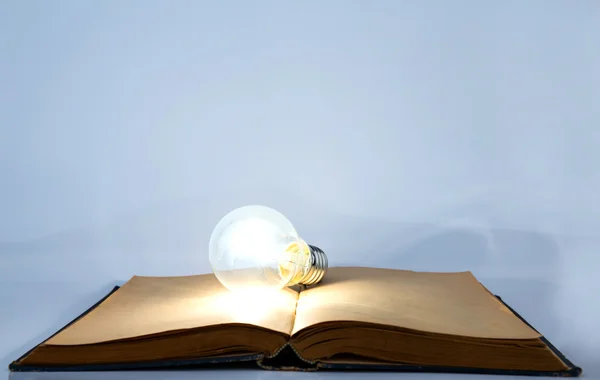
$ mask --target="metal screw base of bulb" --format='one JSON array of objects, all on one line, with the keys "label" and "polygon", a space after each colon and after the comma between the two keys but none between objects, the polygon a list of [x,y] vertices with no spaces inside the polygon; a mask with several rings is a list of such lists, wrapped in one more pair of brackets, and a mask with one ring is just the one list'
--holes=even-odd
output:
[{"label": "metal screw base of bulb", "polygon": [[324,277],[327,271],[328,267],[328,260],[326,254],[319,248],[315,246],[309,245],[308,246],[310,250],[311,258],[311,264],[310,268],[303,278],[299,282],[300,285],[313,285],[319,283]]}]

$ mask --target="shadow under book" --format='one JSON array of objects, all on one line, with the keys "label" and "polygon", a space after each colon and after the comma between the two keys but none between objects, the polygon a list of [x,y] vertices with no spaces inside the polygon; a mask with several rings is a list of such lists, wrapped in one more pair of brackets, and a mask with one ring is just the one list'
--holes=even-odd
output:
[{"label": "shadow under book", "polygon": [[319,370],[357,370],[498,374],[576,377],[583,371],[573,364],[546,339],[498,297],[486,289],[470,272],[434,273],[358,267],[332,267],[321,284],[305,289],[288,289],[259,296],[251,294],[241,295],[228,292],[212,274],[175,277],[134,277],[108,295],[58,332],[10,364],[10,371],[82,371],[179,368],[226,368],[251,366],[272,370],[314,371]]}]

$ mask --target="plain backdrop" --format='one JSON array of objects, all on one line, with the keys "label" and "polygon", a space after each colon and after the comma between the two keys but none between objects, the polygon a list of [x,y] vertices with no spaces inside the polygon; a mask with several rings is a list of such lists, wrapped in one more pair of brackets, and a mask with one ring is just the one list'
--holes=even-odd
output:
[{"label": "plain backdrop", "polygon": [[600,2],[595,0],[543,1],[353,1],[349,0],[163,1],[29,1],[0,1],[0,363],[4,372],[8,363],[88,307],[115,284],[137,275],[182,275],[208,272],[207,240],[218,219],[235,207],[258,202],[279,209],[292,221],[303,238],[327,251],[331,265],[363,265],[434,271],[472,270],[490,289],[499,294],[590,375],[600,375],[600,170]]}]

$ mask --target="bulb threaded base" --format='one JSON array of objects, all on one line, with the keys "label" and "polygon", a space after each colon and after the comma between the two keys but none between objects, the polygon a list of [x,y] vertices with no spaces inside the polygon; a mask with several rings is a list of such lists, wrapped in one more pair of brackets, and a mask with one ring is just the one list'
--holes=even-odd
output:
[{"label": "bulb threaded base", "polygon": [[308,271],[302,278],[299,282],[299,284],[304,285],[313,285],[319,283],[324,277],[327,271],[328,267],[328,260],[326,254],[319,248],[315,246],[309,245],[308,246],[310,250],[311,259],[311,265]]}]

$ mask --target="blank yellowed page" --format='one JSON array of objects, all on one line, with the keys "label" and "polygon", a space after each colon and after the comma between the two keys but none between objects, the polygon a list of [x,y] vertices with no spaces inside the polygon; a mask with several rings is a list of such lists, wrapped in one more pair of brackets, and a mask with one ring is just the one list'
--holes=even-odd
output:
[{"label": "blank yellowed page", "polygon": [[351,267],[330,268],[322,283],[304,291],[300,295],[296,312],[296,319],[292,334],[317,323],[337,321],[352,321],[381,324],[427,332],[486,338],[525,339],[539,338],[539,334],[525,324],[484,288],[470,272],[450,273],[439,273],[417,272],[386,269]]},{"label": "blank yellowed page", "polygon": [[213,325],[237,323],[253,325],[287,334],[291,333],[298,293],[288,289],[263,297],[248,295],[239,296],[229,291],[220,284],[213,274],[206,275],[173,277],[141,277],[135,276],[98,307],[78,321],[46,342],[53,345],[78,345],[130,338],[176,330],[204,327]]}]

